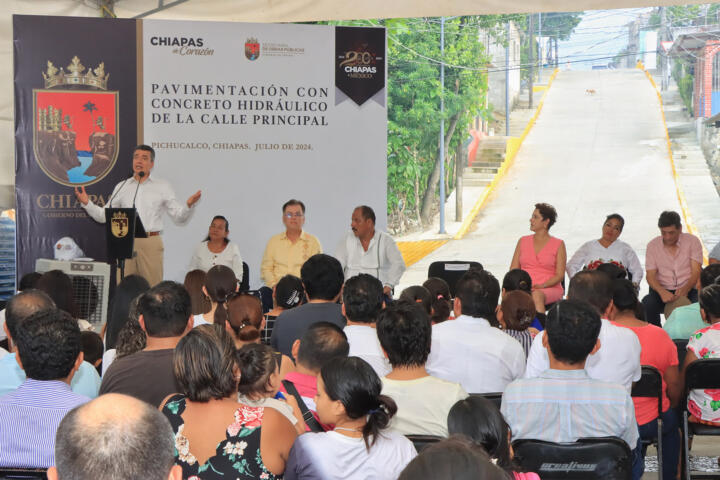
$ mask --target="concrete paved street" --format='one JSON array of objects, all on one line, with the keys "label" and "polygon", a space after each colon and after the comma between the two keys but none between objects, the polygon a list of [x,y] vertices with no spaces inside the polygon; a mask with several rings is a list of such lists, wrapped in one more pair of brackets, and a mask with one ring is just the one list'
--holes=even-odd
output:
[{"label": "concrete paved street", "polygon": [[[659,212],[669,209],[681,212],[668,158],[660,107],[655,91],[642,71],[633,69],[609,71],[561,71],[549,91],[542,112],[519,152],[512,167],[476,220],[475,228],[463,239],[449,242],[408,269],[395,292],[399,293],[405,287],[423,282],[427,277],[427,267],[434,260],[477,260],[500,280],[508,269],[519,236],[529,234],[529,219],[535,203],[546,202],[556,206],[559,220],[550,233],[565,241],[569,257],[583,242],[598,238],[606,215],[615,212],[624,216],[626,224],[620,239],[632,245],[643,263],[647,242],[659,233],[656,225]],[[588,89],[595,90],[595,94],[586,93]],[[648,290],[643,279],[643,292]]]}]

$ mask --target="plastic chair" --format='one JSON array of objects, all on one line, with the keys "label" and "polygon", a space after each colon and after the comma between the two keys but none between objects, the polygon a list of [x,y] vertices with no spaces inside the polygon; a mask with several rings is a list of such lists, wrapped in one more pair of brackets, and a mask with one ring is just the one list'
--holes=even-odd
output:
[{"label": "plastic chair", "polygon": [[584,438],[572,443],[558,443],[529,439],[516,440],[513,444],[515,459],[524,470],[537,473],[544,480],[601,480],[630,480],[632,471],[632,453],[628,445],[621,439],[617,437],[604,437],[600,438]]},{"label": "plastic chair", "polygon": [[631,396],[645,398],[649,397],[657,399],[657,436],[651,440],[642,440],[643,449],[646,449],[648,445],[655,444],[657,448],[658,466],[658,477],[662,480],[662,474],[663,470],[662,463],[662,399],[662,375],[655,367],[643,365],[641,379],[633,385],[632,389]]},{"label": "plastic chair", "polygon": [[[713,359],[703,359],[692,362],[687,368],[685,372],[684,402],[683,419],[683,439],[682,462],[685,472],[685,479],[689,480],[693,478],[708,478],[707,473],[706,475],[698,474],[693,476],[690,468],[689,455],[690,446],[689,441],[689,436],[720,436],[720,427],[690,422],[689,421],[689,413],[687,409],[687,397],[690,391],[694,389],[720,389],[720,358]],[[711,478],[719,478],[720,476],[716,474]]]},{"label": "plastic chair", "polygon": [[475,261],[437,261],[430,264],[428,271],[428,277],[436,277],[441,278],[448,283],[450,290],[451,297],[455,298],[455,286],[457,282],[470,268],[483,269],[483,265]]},{"label": "plastic chair", "polygon": [[243,278],[240,284],[239,291],[241,292],[245,292],[249,290],[250,289],[249,284],[249,267],[247,263],[243,261]]},{"label": "plastic chair", "polygon": [[498,410],[500,410],[502,401],[502,392],[494,392],[490,393],[470,393],[469,395],[473,397],[481,397],[485,398],[489,400],[496,406]]},{"label": "plastic chair", "polygon": [[689,339],[674,339],[673,342],[675,343],[677,350],[679,365],[680,370],[684,364],[685,356],[687,352],[687,346]]},{"label": "plastic chair", "polygon": [[0,467],[0,480],[47,480],[47,469],[20,468],[12,468]]},{"label": "plastic chair", "polygon": [[438,436],[419,434],[415,434],[411,435],[405,435],[413,444],[417,452],[420,453],[423,449],[432,444],[443,440],[446,438]]}]

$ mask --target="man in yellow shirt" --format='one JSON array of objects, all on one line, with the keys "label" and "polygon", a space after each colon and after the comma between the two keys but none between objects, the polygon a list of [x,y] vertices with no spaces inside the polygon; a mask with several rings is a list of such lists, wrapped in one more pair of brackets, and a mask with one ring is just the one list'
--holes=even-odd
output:
[{"label": "man in yellow shirt", "polygon": [[[322,252],[322,247],[316,237],[302,230],[305,220],[305,206],[303,202],[292,198],[284,204],[282,209],[283,213],[282,221],[286,228],[285,232],[272,236],[268,242],[261,263],[261,277],[266,286],[262,288],[263,294],[263,303],[266,307],[268,290],[272,289],[282,277],[289,274],[300,277],[300,269],[307,259],[314,255]],[[270,308],[272,308],[272,300],[270,296]]]}]

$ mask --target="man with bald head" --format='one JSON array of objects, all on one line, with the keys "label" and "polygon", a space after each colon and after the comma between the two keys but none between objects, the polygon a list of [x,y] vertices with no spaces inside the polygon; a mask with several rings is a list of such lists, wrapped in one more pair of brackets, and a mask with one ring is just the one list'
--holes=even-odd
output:
[{"label": "man with bald head", "polygon": [[62,421],[57,429],[55,452],[55,466],[48,470],[48,480],[132,480],[141,478],[145,480],[179,480],[183,477],[181,467],[174,465],[174,435],[168,420],[156,409],[144,402],[123,394],[106,394],[84,405],[71,410]]}]

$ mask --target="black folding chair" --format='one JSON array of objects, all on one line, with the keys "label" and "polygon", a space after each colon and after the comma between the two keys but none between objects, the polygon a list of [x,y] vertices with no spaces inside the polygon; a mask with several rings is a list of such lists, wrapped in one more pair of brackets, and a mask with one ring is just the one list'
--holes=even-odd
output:
[{"label": "black folding chair", "polygon": [[436,277],[441,278],[447,282],[450,289],[450,293],[453,298],[455,297],[455,286],[457,282],[470,268],[483,269],[483,265],[475,261],[437,261],[430,264],[428,271],[428,277]]},{"label": "black folding chair", "polygon": [[674,339],[673,341],[675,344],[677,349],[679,368],[682,369],[687,351],[687,346],[689,339]]},{"label": "black folding chair", "polygon": [[685,468],[685,479],[690,480],[693,478],[720,478],[720,474],[716,472],[714,475],[700,474],[693,475],[690,468],[689,455],[690,447],[689,436],[720,436],[720,427],[712,426],[693,422],[689,422],[689,412],[687,408],[687,398],[690,391],[696,389],[720,389],[720,358],[704,359],[692,362],[687,368],[685,372],[684,400],[683,421],[683,439],[682,462]]},{"label": "black folding chair", "polygon": [[655,444],[657,448],[658,466],[658,478],[662,480],[662,412],[662,375],[655,367],[643,365],[641,379],[633,385],[631,395],[633,397],[645,398],[649,397],[657,399],[657,436],[650,440],[641,440],[644,452],[648,445]]},{"label": "black folding chair", "polygon": [[501,407],[502,397],[502,392],[493,392],[491,393],[470,393],[469,395],[472,397],[482,397],[487,399],[493,403],[499,411]]},{"label": "black folding chair", "polygon": [[628,445],[621,439],[617,437],[603,437],[601,438],[584,438],[572,443],[558,443],[529,439],[516,440],[513,444],[515,459],[524,470],[537,473],[544,480],[630,480],[632,472],[632,453]]},{"label": "black folding chair", "polygon": [[0,480],[47,480],[47,469],[18,468],[12,468],[0,467]]},{"label": "black folding chair", "polygon": [[239,291],[241,292],[245,292],[249,290],[250,289],[249,284],[249,267],[247,263],[243,261],[243,278],[240,284]]},{"label": "black folding chair", "polygon": [[446,438],[438,436],[419,434],[415,434],[411,435],[405,435],[413,444],[417,452],[420,453],[423,449],[432,444],[443,440]]}]

